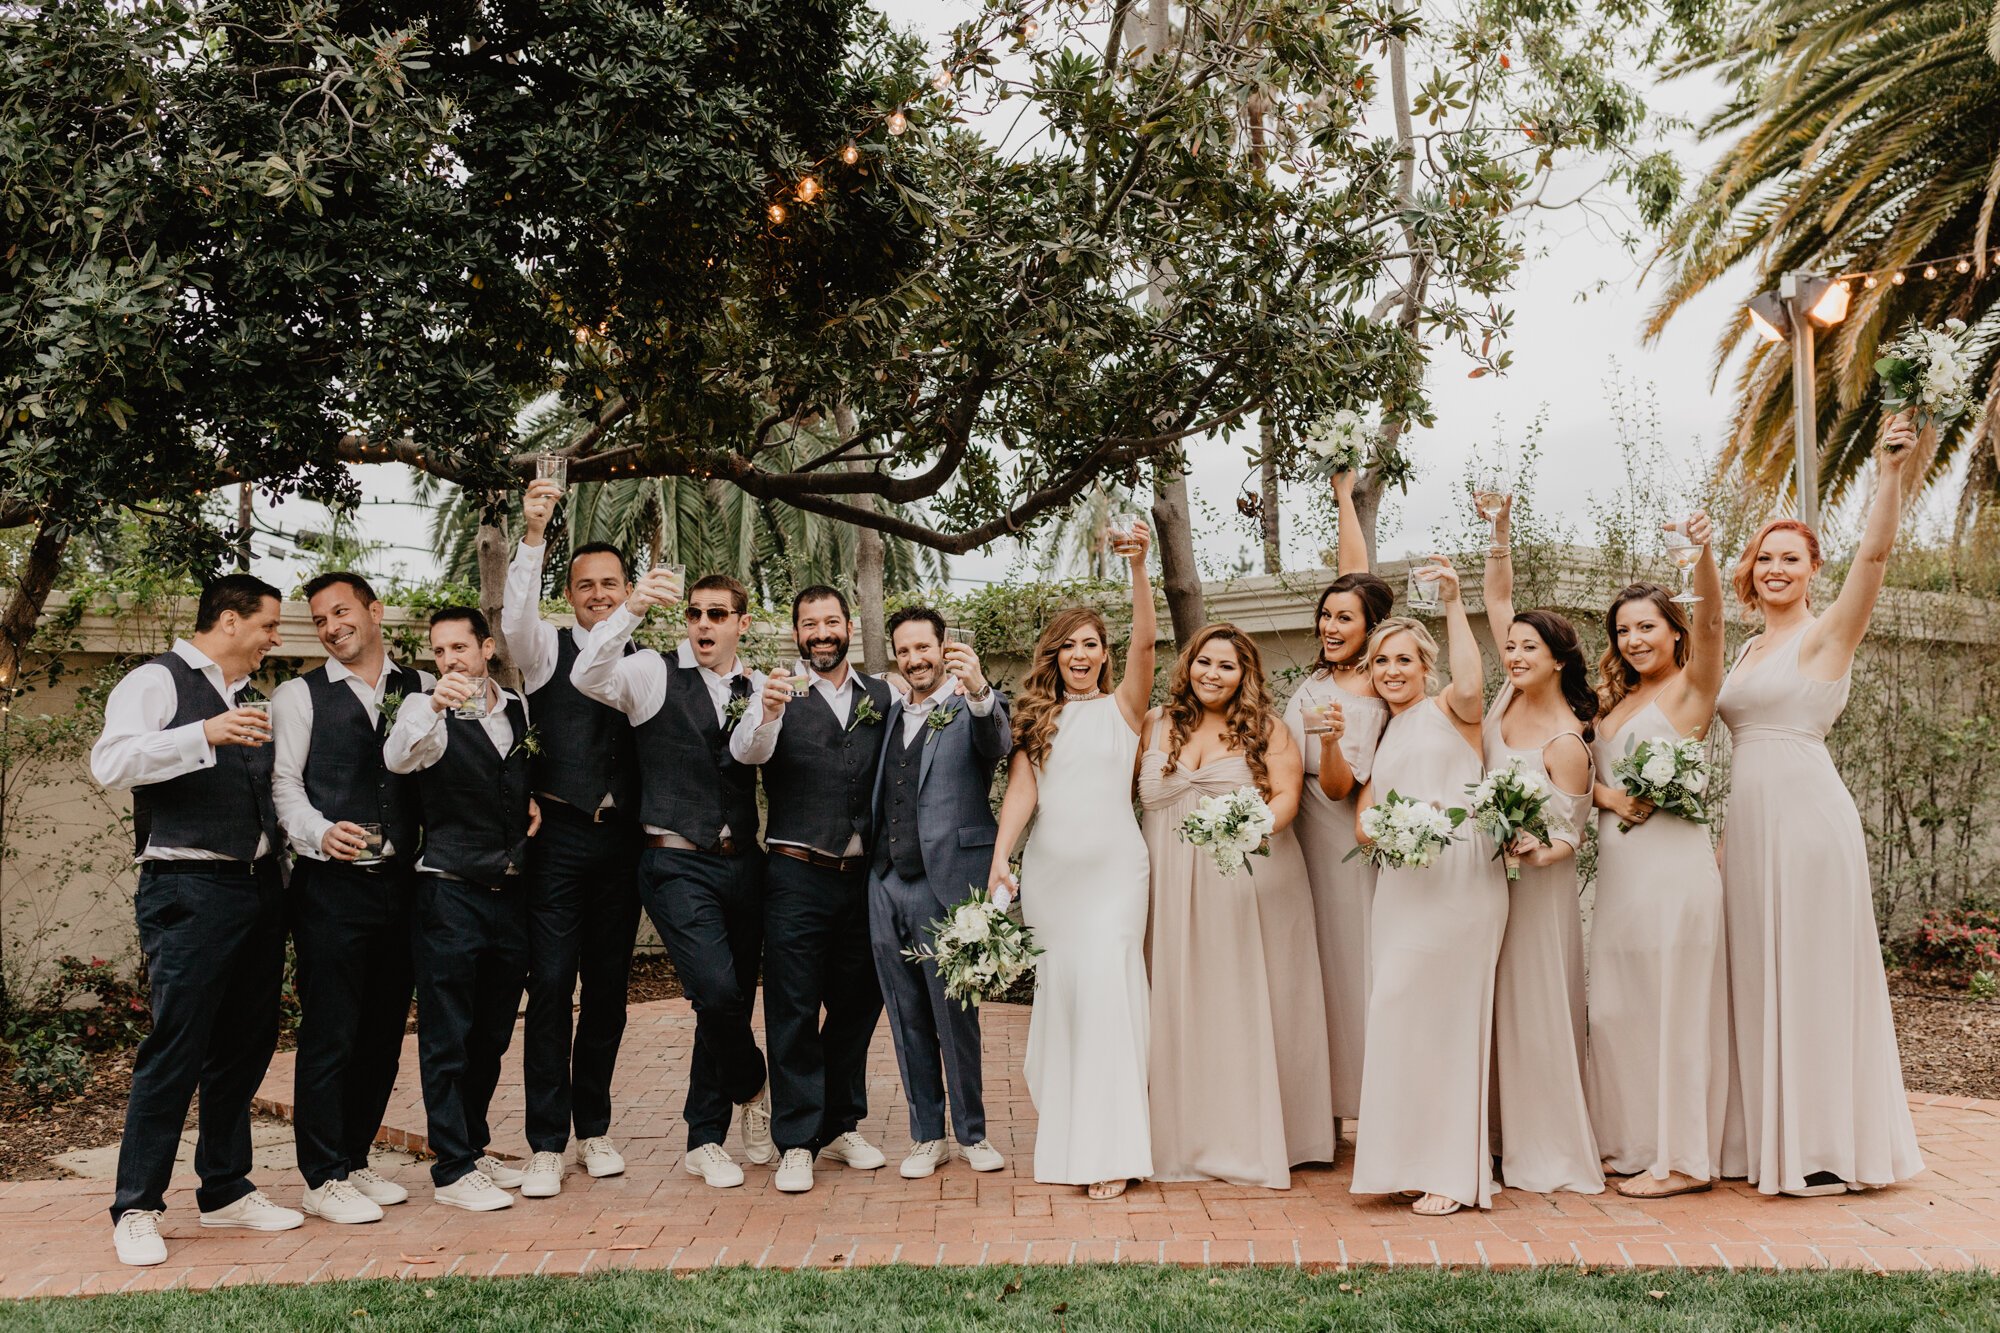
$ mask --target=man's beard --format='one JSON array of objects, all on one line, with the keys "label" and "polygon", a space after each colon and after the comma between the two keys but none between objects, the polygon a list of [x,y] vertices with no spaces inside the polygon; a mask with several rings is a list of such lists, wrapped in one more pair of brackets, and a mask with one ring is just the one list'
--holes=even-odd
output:
[{"label": "man's beard", "polygon": [[849,639],[844,637],[830,643],[816,642],[804,648],[806,658],[814,671],[823,674],[834,670],[848,655]]}]

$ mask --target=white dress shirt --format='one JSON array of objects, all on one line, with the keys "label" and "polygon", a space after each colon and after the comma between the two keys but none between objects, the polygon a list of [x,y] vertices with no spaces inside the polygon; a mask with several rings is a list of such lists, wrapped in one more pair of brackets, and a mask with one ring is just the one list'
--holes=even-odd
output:
[{"label": "white dress shirt", "polygon": [[[547,546],[520,543],[507,571],[500,622],[507,646],[522,677],[525,694],[540,690],[552,677],[557,665],[561,629],[540,616],[542,577]],[[587,632],[580,627],[570,628],[579,650],[587,640]]]},{"label": "white dress shirt", "polygon": [[[623,712],[635,728],[656,715],[665,702],[668,678],[664,657],[652,649],[629,653],[624,650],[642,619],[622,604],[588,634],[572,671],[572,684],[584,695]],[[713,702],[719,726],[727,728],[732,679],[742,674],[750,681],[751,692],[746,710],[756,707],[766,680],[764,672],[746,671],[739,657],[725,674],[698,665],[691,645],[684,640],[677,649],[676,660],[680,670],[697,670]],[[756,765],[766,761],[777,742],[774,728],[738,725],[729,733],[729,755],[741,764]],[[648,834],[678,834],[673,830],[646,825]],[[726,826],[719,833],[720,838],[733,836]]]},{"label": "white dress shirt", "polygon": [[[384,763],[391,772],[411,774],[438,763],[448,748],[450,728],[444,724],[445,714],[434,707],[430,692],[406,696],[384,745]],[[479,723],[501,757],[508,756],[516,740],[505,706],[507,700],[519,697],[502,688],[497,702]],[[415,869],[433,873],[420,857]],[[467,793],[466,799],[478,799],[478,793]]]},{"label": "white dress shirt", "polygon": [[[838,686],[812,668],[809,663],[800,660],[793,663],[794,676],[802,673],[810,678],[813,689],[828,703],[841,727],[846,730],[856,699],[862,695],[858,672],[849,669]],[[785,716],[784,711],[769,719],[764,719],[761,692],[751,706],[757,714],[756,729],[761,735],[768,730],[773,751]],[[824,848],[811,849],[828,854],[850,857],[860,855],[864,849],[860,833],[853,834],[844,849],[836,853]],[[768,846],[808,846],[794,841],[767,839]],[[746,722],[750,715],[746,709]]]},{"label": "white dress shirt", "polygon": [[[901,741],[906,748],[914,739],[919,729],[926,725],[930,714],[955,692],[959,684],[958,678],[942,673],[940,683],[920,701],[908,696],[903,699],[901,719],[902,734]],[[997,696],[989,683],[983,698],[966,697],[966,708],[972,716],[981,718],[991,715]]]},{"label": "white dress shirt", "polygon": [[[321,839],[335,824],[312,805],[304,784],[304,769],[309,755],[315,715],[311,690],[302,676],[282,683],[272,694],[272,722],[275,748],[274,799],[279,820],[294,853],[312,859],[326,861]],[[371,727],[377,725],[395,663],[385,654],[381,671],[373,687],[341,662],[330,658],[324,664],[330,682],[346,684],[361,705]],[[416,671],[425,692],[436,683],[430,672]],[[395,850],[385,836],[382,855],[393,855]]]},{"label": "white dress shirt", "polygon": [[[92,777],[107,789],[127,791],[140,786],[157,784],[213,766],[218,760],[199,720],[176,727],[168,726],[179,707],[175,679],[166,667],[148,662],[128,673],[106,699],[104,729],[91,751]],[[227,707],[232,708],[248,677],[226,682],[218,665],[186,639],[176,639],[171,650],[204,675]],[[234,860],[202,848],[155,846],[149,841],[138,860]],[[261,858],[272,850],[267,837],[260,835],[255,857]]]}]

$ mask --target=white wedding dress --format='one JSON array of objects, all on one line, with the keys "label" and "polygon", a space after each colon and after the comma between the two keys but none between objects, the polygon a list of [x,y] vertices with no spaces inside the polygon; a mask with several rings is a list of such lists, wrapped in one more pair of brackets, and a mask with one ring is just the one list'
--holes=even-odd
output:
[{"label": "white wedding dress", "polygon": [[1112,696],[1065,705],[1044,767],[1038,773],[1038,817],[1024,852],[1021,879],[1023,917],[1041,948],[1025,1065],[1027,1085],[1038,1116],[1033,1177],[1043,1183],[1082,1184],[1151,1176],[1152,1164],[1148,1093],[1149,992],[1143,951],[1149,907],[1148,856],[1132,805],[1133,768],[1139,741]]}]

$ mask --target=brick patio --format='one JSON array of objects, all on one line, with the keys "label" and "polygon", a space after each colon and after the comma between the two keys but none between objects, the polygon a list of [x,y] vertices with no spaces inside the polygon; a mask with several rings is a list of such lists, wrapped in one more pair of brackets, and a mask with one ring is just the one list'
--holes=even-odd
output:
[{"label": "brick patio", "polygon": [[[991,1137],[1010,1157],[1008,1170],[980,1177],[956,1162],[926,1181],[905,1182],[894,1171],[909,1138],[886,1031],[878,1033],[870,1075],[875,1113],[864,1129],[889,1152],[891,1166],[873,1174],[826,1166],[810,1195],[777,1194],[768,1168],[750,1167],[744,1188],[711,1191],[681,1169],[681,1105],[693,1018],[681,1000],[634,1006],[619,1071],[616,1136],[630,1165],[624,1177],[595,1181],[572,1172],[559,1198],[521,1201],[505,1212],[475,1216],[429,1203],[427,1175],[406,1171],[413,1198],[378,1224],[343,1228],[314,1220],[287,1234],[200,1232],[188,1180],[177,1179],[164,1229],[173,1250],[168,1264],[146,1271],[117,1266],[108,1235],[109,1184],[94,1181],[0,1182],[0,1297],[397,1276],[568,1274],[619,1268],[690,1270],[720,1265],[841,1267],[885,1263],[928,1265],[1118,1262],[1292,1266],[1405,1265],[1935,1269],[2000,1268],[2000,1102],[1925,1096],[1911,1098],[1929,1171],[1913,1183],[1879,1193],[1807,1200],[1770,1199],[1737,1185],[1645,1205],[1612,1193],[1594,1197],[1504,1192],[1491,1212],[1418,1219],[1400,1202],[1350,1196],[1345,1166],[1296,1172],[1290,1192],[1189,1184],[1137,1186],[1115,1203],[1089,1204],[1076,1189],[1038,1185],[1030,1179],[1034,1119],[1020,1071],[1029,1014],[1011,1005],[986,1010],[985,1043]],[[384,1138],[407,1147],[424,1146],[413,1037]],[[495,1150],[523,1156],[517,1040],[497,1104]],[[261,1090],[267,1109],[283,1112],[290,1099],[291,1057],[279,1056]],[[259,1181],[278,1202],[297,1205],[297,1177]]]}]

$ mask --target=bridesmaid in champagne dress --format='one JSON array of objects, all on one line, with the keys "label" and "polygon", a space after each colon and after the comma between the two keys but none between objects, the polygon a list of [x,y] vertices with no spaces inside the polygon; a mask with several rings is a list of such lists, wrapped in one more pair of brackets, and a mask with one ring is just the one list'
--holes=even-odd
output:
[{"label": "bridesmaid in champagne dress", "polygon": [[1685,528],[1702,553],[1693,578],[1692,624],[1663,586],[1635,583],[1617,594],[1605,616],[1608,647],[1601,659],[1595,803],[1600,810],[1589,985],[1589,1048],[1585,1087],[1606,1172],[1626,1176],[1615,1188],[1629,1197],[1654,1198],[1708,1190],[1716,1177],[1743,1174],[1740,1111],[1730,1129],[1731,1056],[1722,882],[1707,828],[1630,795],[1614,775],[1614,766],[1636,743],[1705,737],[1725,666],[1722,591],[1707,515],[1695,513]]},{"label": "bridesmaid in champagne dress", "polygon": [[1906,1096],[1873,908],[1867,852],[1859,814],[1823,742],[1847,700],[1853,656],[1867,628],[1893,543],[1917,432],[1904,416],[1886,421],[1877,461],[1878,484],[1852,566],[1834,603],[1816,618],[1809,604],[1809,582],[1821,561],[1812,531],[1792,519],[1768,523],[1744,550],[1733,579],[1740,600],[1764,619],[1764,633],[1750,642],[1720,692],[1719,714],[1733,736],[1733,772],[1722,847],[1733,1027],[1745,1115],[1749,1179],[1764,1194],[1815,1195],[1889,1185],[1924,1169]]},{"label": "bridesmaid in champagne dress", "polygon": [[1580,640],[1568,619],[1547,610],[1514,611],[1508,540],[1512,501],[1503,500],[1486,564],[1485,611],[1503,666],[1503,682],[1481,730],[1485,767],[1490,773],[1516,761],[1554,793],[1547,810],[1550,843],[1524,834],[1507,853],[1519,876],[1509,884],[1508,922],[1495,977],[1494,1062],[1502,1182],[1508,1187],[1537,1192],[1602,1193],[1604,1180],[1582,1083],[1586,1046],[1585,969],[1575,852],[1591,806],[1591,742],[1597,706]]},{"label": "bridesmaid in champagne dress", "polygon": [[[1220,1180],[1243,1186],[1289,1189],[1291,1165],[1332,1160],[1335,1139],[1313,906],[1303,855],[1290,827],[1299,805],[1304,772],[1291,736],[1268,705],[1260,656],[1251,638],[1232,625],[1212,625],[1200,630],[1176,661],[1165,707],[1153,710],[1137,778],[1154,904],[1147,948],[1151,986],[1151,1127],[1156,1181]],[[1225,876],[1207,851],[1180,837],[1180,825],[1204,797],[1224,797],[1243,786],[1256,786],[1274,814],[1267,856],[1253,856],[1247,868]]]},{"label": "bridesmaid in champagne dress", "polygon": [[1391,611],[1395,594],[1386,581],[1369,572],[1367,546],[1352,502],[1353,473],[1340,473],[1332,480],[1340,510],[1338,576],[1320,597],[1315,618],[1319,652],[1312,671],[1288,702],[1284,719],[1304,759],[1306,779],[1294,828],[1305,859],[1311,889],[1326,1010],[1336,1148],[1341,1120],[1358,1116],[1368,989],[1368,942],[1377,871],[1365,859],[1346,860],[1355,845],[1354,792],[1369,779],[1374,747],[1388,716],[1368,679],[1367,636]]},{"label": "bridesmaid in champagne dress", "polygon": [[[1415,1195],[1414,1212],[1442,1216],[1466,1206],[1490,1207],[1495,1190],[1488,1139],[1494,971],[1507,919],[1507,884],[1490,842],[1467,830],[1424,869],[1382,869],[1378,878],[1371,933],[1371,975],[1361,1106],[1351,1189],[1354,1193]],[[1392,716],[1375,752],[1373,775],[1356,803],[1362,813],[1389,793],[1454,807],[1482,773],[1479,745],[1483,671],[1454,570],[1434,556],[1443,595],[1451,660],[1451,682],[1437,698],[1428,693],[1436,656],[1436,643],[1418,621],[1394,617],[1378,625],[1368,647],[1373,683]]]},{"label": "bridesmaid in champagne dress", "polygon": [[1095,610],[1075,607],[1058,614],[1042,634],[1013,714],[1015,741],[987,887],[997,900],[1021,891],[1009,870],[1010,855],[1033,817],[1037,824],[1023,856],[1023,917],[1040,948],[1024,1073],[1038,1117],[1033,1174],[1041,1182],[1085,1185],[1091,1199],[1114,1199],[1153,1170],[1148,1104],[1148,994],[1144,954],[1149,892],[1146,847],[1131,808],[1132,776],[1152,682],[1157,624],[1146,568],[1147,528],[1141,523],[1117,545],[1129,561],[1133,588],[1132,636],[1123,678],[1113,692],[1107,626]]}]

